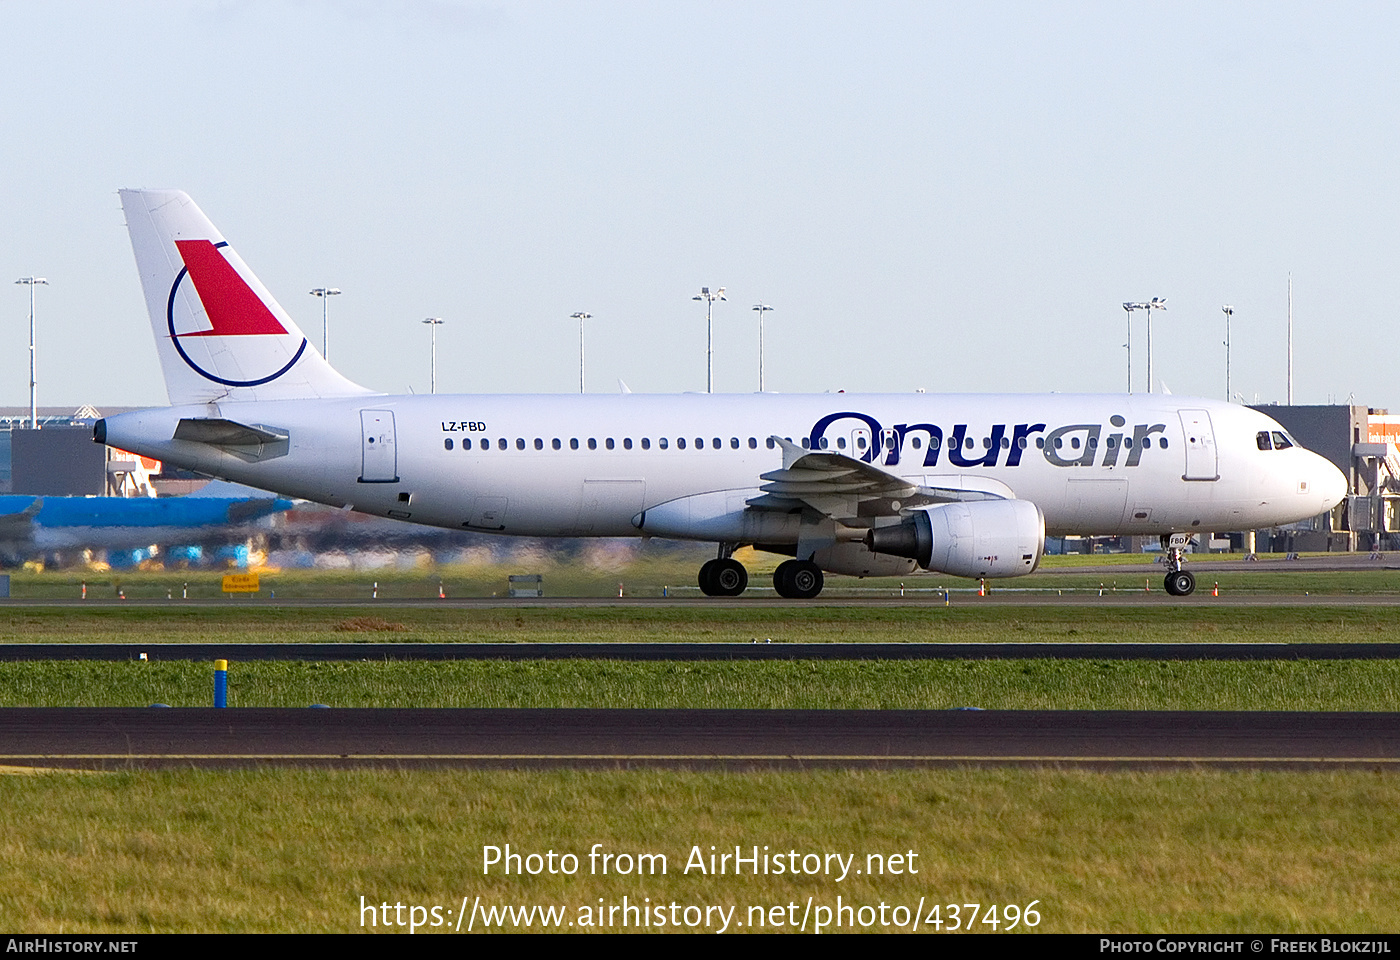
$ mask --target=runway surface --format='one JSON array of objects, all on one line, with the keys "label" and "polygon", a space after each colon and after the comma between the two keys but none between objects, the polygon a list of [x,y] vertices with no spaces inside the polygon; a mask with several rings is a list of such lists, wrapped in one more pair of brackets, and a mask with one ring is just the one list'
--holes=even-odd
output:
[{"label": "runway surface", "polygon": [[1250,661],[1271,660],[1391,660],[1400,658],[1400,643],[819,643],[346,643],[249,643],[149,644],[132,642],[104,644],[0,644],[0,662],[77,660],[100,661],[208,661],[226,659],[235,662],[270,661],[419,661],[486,660],[758,661],[787,660],[860,661],[879,660],[1002,660],[1025,659]]},{"label": "runway surface", "polygon": [[69,768],[223,767],[248,765],[538,767],[604,767],[662,766],[746,768],[881,767],[981,764],[1132,766],[1361,767],[1400,770],[1400,713],[1350,713],[1009,711],[553,710],[12,708],[0,710],[0,765]]},{"label": "runway surface", "polygon": [[930,588],[907,591],[905,596],[883,588],[855,588],[846,593],[834,589],[813,600],[787,600],[759,593],[736,598],[702,597],[570,597],[519,599],[501,598],[423,598],[419,599],[311,598],[173,599],[0,599],[0,610],[42,607],[67,609],[212,608],[265,610],[283,608],[303,609],[338,608],[358,610],[416,608],[475,610],[620,608],[625,609],[744,609],[877,608],[1076,607],[1131,607],[1205,609],[1212,607],[1287,607],[1310,608],[1400,607],[1400,590],[1392,593],[1316,594],[1305,591],[1248,593],[1226,591],[1215,597],[1208,582],[1189,597],[1172,597],[1156,587],[1149,593],[1129,584],[1118,587],[1059,589],[996,586],[980,597],[976,587],[957,587],[946,595]]}]

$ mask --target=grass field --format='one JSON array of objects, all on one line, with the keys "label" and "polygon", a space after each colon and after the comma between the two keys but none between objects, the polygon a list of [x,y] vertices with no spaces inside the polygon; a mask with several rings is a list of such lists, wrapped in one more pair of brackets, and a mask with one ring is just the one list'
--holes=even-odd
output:
[{"label": "grass field", "polygon": [[[1395,890],[1400,882],[1400,779],[1368,773],[1138,772],[979,770],[717,774],[657,771],[549,772],[242,771],[0,777],[0,799],[9,826],[0,835],[0,920],[12,931],[383,931],[362,924],[361,903],[439,907],[447,929],[465,898],[485,906],[560,906],[566,924],[622,902],[732,908],[730,932],[743,932],[775,906],[798,923],[811,896],[815,907],[862,906],[878,931],[877,906],[924,907],[950,921],[949,903],[1036,905],[1042,932],[1366,932],[1394,930],[1400,922]],[[684,869],[693,847],[730,851],[852,855],[863,868],[868,854],[902,854],[917,873],[877,876],[704,875]],[[507,845],[522,853],[571,853],[580,859],[576,875],[485,875],[483,847]],[[665,854],[666,875],[590,874],[588,854],[595,844],[611,854]]]},{"label": "grass field", "polygon": [[[436,907],[450,925],[463,904],[563,907],[564,923],[622,902],[732,908],[730,932],[781,906],[856,906],[914,907],[920,898],[948,924],[950,903],[1035,905],[1044,932],[1386,931],[1400,924],[1394,892],[1400,877],[1400,779],[1377,772],[1095,772],[1053,769],[705,773],[640,769],[603,772],[327,771],[274,769],[0,776],[0,923],[12,930],[55,932],[232,931],[359,931],[362,903]],[[230,696],[235,705],[903,707],[1394,710],[1400,687],[1400,666],[1389,662],[1137,663],[1116,661],[631,663],[601,661],[398,663],[235,663]],[[453,609],[425,605],[382,609],[278,607],[266,597],[211,606],[166,604],[103,608],[0,606],[0,643],[35,641],[631,641],[791,642],[1224,640],[1239,642],[1400,640],[1400,611],[1383,608],[977,608],[972,600],[944,607]],[[212,682],[209,663],[0,664],[0,705],[208,704]],[[916,853],[919,873],[896,876],[710,876],[682,872],[692,847],[722,851],[736,846],[846,855]],[[574,853],[584,864],[575,877],[483,875],[483,846],[509,844],[519,852]],[[595,843],[614,853],[665,853],[665,876],[590,875],[586,856]],[[436,591],[435,581],[404,575],[400,587]],[[155,573],[127,592],[167,590]],[[45,589],[73,586],[43,573]],[[1395,589],[1376,571],[1375,589]]]},{"label": "grass field", "polygon": [[[337,662],[232,662],[230,669],[230,707],[305,707],[316,702],[336,707],[880,709],[945,709],[968,706],[995,709],[1392,711],[1400,707],[1400,663],[1352,661],[1175,662],[1169,661],[882,661],[636,662],[565,660],[561,661]],[[113,662],[0,663],[0,707],[76,706],[212,705],[212,665],[206,662]]]},{"label": "grass field", "polygon": [[1017,608],[981,606],[972,598],[949,607],[938,604],[882,607],[802,606],[711,607],[691,603],[657,608],[620,606],[560,608],[530,606],[466,609],[428,605],[384,608],[279,606],[268,603],[41,607],[0,605],[0,642],[325,642],[747,642],[771,640],[776,643],[879,642],[1172,642],[1176,641],[1283,642],[1400,642],[1400,607],[1244,607],[1179,604],[1168,607],[1049,607]]}]

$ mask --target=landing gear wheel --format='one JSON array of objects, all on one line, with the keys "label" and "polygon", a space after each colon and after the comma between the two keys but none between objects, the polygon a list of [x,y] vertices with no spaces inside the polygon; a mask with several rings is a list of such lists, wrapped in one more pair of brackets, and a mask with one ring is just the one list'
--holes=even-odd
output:
[{"label": "landing gear wheel", "polygon": [[712,559],[703,564],[698,573],[698,584],[703,594],[707,596],[719,596],[715,580],[715,570],[720,561],[716,559]]},{"label": "landing gear wheel", "polygon": [[824,577],[820,568],[810,561],[788,560],[779,565],[773,576],[775,590],[781,597],[789,599],[812,599],[819,595],[824,585]]},{"label": "landing gear wheel", "polygon": [[1196,584],[1194,574],[1183,570],[1168,573],[1165,578],[1165,588],[1167,593],[1174,596],[1187,596],[1194,592]]},{"label": "landing gear wheel", "polygon": [[712,567],[710,575],[711,596],[736,597],[744,592],[748,583],[748,573],[741,563],[730,558],[711,561]]}]

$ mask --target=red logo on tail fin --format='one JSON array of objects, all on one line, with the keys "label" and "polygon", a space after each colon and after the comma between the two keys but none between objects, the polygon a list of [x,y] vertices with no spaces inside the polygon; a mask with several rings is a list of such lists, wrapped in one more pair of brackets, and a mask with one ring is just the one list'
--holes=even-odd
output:
[{"label": "red logo on tail fin", "polygon": [[175,242],[213,329],[182,334],[188,336],[282,335],[288,333],[262,301],[209,240],[177,240]]}]

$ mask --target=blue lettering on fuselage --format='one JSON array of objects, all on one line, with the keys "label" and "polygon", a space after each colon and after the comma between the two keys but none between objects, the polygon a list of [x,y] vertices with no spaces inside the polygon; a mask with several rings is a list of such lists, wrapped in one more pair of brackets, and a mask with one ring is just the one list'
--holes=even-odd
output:
[{"label": "blue lettering on fuselage", "polygon": [[[1123,467],[1137,467],[1152,435],[1166,432],[1165,423],[1134,425],[1130,438],[1121,429],[1127,422],[1119,415],[1111,416],[1109,426],[1096,423],[1078,423],[1059,426],[1047,432],[1046,423],[991,424],[985,433],[971,433],[969,424],[954,424],[950,432],[933,423],[898,423],[887,432],[875,417],[855,411],[841,411],[824,416],[813,425],[807,444],[813,450],[830,450],[833,445],[826,436],[832,425],[844,420],[853,420],[850,455],[863,462],[891,466],[898,465],[908,436],[922,434],[926,444],[922,466],[935,467],[946,444],[948,465],[963,468],[1021,465],[1023,454],[1034,439],[1048,464],[1060,467],[1118,466],[1120,453],[1124,453]],[[835,445],[839,453],[846,445],[843,437]],[[1105,430],[1113,431],[1101,446],[1100,441]]]}]

